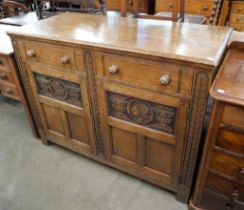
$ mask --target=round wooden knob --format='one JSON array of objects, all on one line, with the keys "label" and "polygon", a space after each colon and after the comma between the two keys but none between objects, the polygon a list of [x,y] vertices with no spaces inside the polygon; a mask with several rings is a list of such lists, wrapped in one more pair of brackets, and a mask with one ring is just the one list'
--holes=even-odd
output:
[{"label": "round wooden knob", "polygon": [[202,7],[203,11],[208,11],[209,8],[208,5],[205,5]]},{"label": "round wooden knob", "polygon": [[5,73],[1,73],[0,75],[0,79],[5,80],[3,79],[7,79],[7,75]]},{"label": "round wooden knob", "polygon": [[168,4],[169,8],[173,8],[173,3],[170,3]]},{"label": "round wooden knob", "polygon": [[241,168],[239,174],[241,179],[243,180],[244,178],[244,168]]},{"label": "round wooden knob", "polygon": [[160,77],[160,83],[163,85],[168,85],[170,83],[171,79],[170,75],[164,75]]},{"label": "round wooden knob", "polygon": [[28,57],[35,57],[36,55],[35,51],[31,49],[32,50],[27,50],[27,53],[26,53]]},{"label": "round wooden knob", "polygon": [[61,58],[60,61],[62,64],[66,64],[70,63],[70,58],[67,56],[65,56]]},{"label": "round wooden knob", "polygon": [[233,200],[237,200],[240,196],[240,191],[237,189],[233,189],[231,196]]},{"label": "round wooden knob", "polygon": [[114,74],[118,73],[119,69],[120,68],[116,65],[115,64],[111,65],[108,69],[108,71],[112,74]]},{"label": "round wooden knob", "polygon": [[6,88],[4,92],[7,94],[12,94],[12,90],[10,88]]}]

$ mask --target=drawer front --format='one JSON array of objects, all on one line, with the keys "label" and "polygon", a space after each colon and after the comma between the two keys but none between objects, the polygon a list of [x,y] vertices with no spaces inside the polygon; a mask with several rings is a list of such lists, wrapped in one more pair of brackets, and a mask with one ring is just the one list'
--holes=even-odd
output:
[{"label": "drawer front", "polygon": [[167,0],[163,1],[157,0],[156,3],[156,12],[172,12],[173,6],[173,1],[171,0]]},{"label": "drawer front", "polygon": [[234,129],[220,128],[219,133],[217,139],[216,146],[235,153],[239,155],[244,155],[244,131],[242,132],[232,130]]},{"label": "drawer front", "polygon": [[234,158],[223,154],[218,152],[214,152],[212,158],[210,165],[210,168],[215,171],[226,176],[230,176],[228,177],[233,178],[243,184],[244,184],[244,159],[240,158]]},{"label": "drawer front", "polygon": [[10,83],[14,82],[14,78],[13,77],[12,72],[4,70],[1,70],[0,68],[0,83],[3,82],[10,82]]},{"label": "drawer front", "polygon": [[235,14],[231,14],[230,21],[232,23],[239,23],[243,24],[244,22],[244,14],[239,14],[233,13]]},{"label": "drawer front", "polygon": [[232,22],[234,23],[231,23],[228,25],[234,28],[234,30],[239,31],[244,31],[244,23],[240,23]]},{"label": "drawer front", "polygon": [[4,96],[5,96],[19,100],[18,92],[16,86],[5,82],[1,82],[0,85],[1,91]]},{"label": "drawer front", "polygon": [[102,77],[111,80],[124,83],[137,85],[139,87],[143,87],[152,89],[163,92],[173,93],[177,93],[185,95],[190,95],[191,91],[191,87],[193,74],[190,68],[185,71],[181,70],[180,66],[165,64],[161,63],[147,62],[141,60],[133,59],[127,57],[119,56],[105,55],[97,54],[95,57],[96,64],[96,68],[97,76],[101,78]]},{"label": "drawer front", "polygon": [[244,3],[240,2],[233,2],[232,5],[232,13],[243,14],[244,14]]},{"label": "drawer front", "polygon": [[206,188],[203,192],[202,198],[200,204],[201,209],[214,210],[243,210],[244,208],[244,204],[240,203],[241,202],[236,202],[229,198],[212,191],[207,189]]},{"label": "drawer front", "polygon": [[205,1],[204,2],[200,1],[188,1],[190,2],[186,2],[186,11],[189,13],[203,15],[207,17],[210,17],[213,5],[213,2]]},{"label": "drawer front", "polygon": [[0,70],[8,70],[9,68],[8,61],[6,57],[1,55],[0,56]]},{"label": "drawer front", "polygon": [[43,44],[41,45],[37,43],[26,42],[25,45],[25,55],[27,60],[33,62],[37,62],[48,65],[54,66],[60,68],[70,69],[72,70],[76,69],[75,61],[74,56],[74,52],[72,49],[53,45]]},{"label": "drawer front", "polygon": [[239,128],[244,129],[244,109],[240,107],[228,105],[226,105],[224,109],[224,112],[222,122],[228,125],[231,125]]},{"label": "drawer front", "polygon": [[206,183],[206,187],[211,190],[221,194],[222,195],[226,196],[231,199],[244,203],[244,186],[237,182],[233,182],[209,173]]}]

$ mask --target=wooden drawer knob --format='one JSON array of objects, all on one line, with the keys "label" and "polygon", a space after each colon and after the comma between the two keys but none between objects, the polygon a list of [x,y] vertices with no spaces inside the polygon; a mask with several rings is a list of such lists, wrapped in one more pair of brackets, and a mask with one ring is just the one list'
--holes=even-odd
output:
[{"label": "wooden drawer knob", "polygon": [[26,54],[27,54],[28,57],[35,57],[36,55],[35,51],[31,49],[32,50],[27,50]]},{"label": "wooden drawer knob", "polygon": [[7,94],[10,94],[8,95],[12,94],[12,90],[10,88],[6,88],[4,92]]},{"label": "wooden drawer knob", "polygon": [[0,79],[4,80],[7,79],[7,75],[5,73],[1,73],[0,75]]},{"label": "wooden drawer knob", "polygon": [[241,179],[243,180],[244,178],[244,168],[241,168],[239,174]]},{"label": "wooden drawer knob", "polygon": [[108,68],[109,73],[113,74],[117,74],[119,71],[119,67],[117,65],[113,64]]},{"label": "wooden drawer knob", "polygon": [[168,4],[169,8],[173,8],[173,3],[170,3]]},{"label": "wooden drawer knob", "polygon": [[202,7],[203,11],[208,11],[209,8],[208,5],[205,5]]},{"label": "wooden drawer knob", "polygon": [[163,85],[168,85],[170,83],[171,79],[170,75],[164,75],[160,77],[160,83]]},{"label": "wooden drawer knob", "polygon": [[231,196],[233,200],[236,200],[240,198],[240,191],[237,189],[233,189]]},{"label": "wooden drawer knob", "polygon": [[60,60],[61,64],[65,64],[63,65],[70,63],[70,58],[67,56],[63,56]]}]

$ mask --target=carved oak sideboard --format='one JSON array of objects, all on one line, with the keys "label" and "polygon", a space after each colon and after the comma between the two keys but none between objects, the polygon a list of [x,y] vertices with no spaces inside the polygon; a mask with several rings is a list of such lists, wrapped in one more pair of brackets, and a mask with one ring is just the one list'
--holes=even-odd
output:
[{"label": "carved oak sideboard", "polygon": [[120,170],[175,192],[179,200],[187,202],[189,196],[202,128],[208,91],[214,75],[220,63],[231,32],[230,28],[174,23],[167,21],[144,20],[115,17],[94,16],[85,14],[71,14],[64,14],[41,21],[34,25],[28,25],[15,32],[10,33],[23,80],[43,143],[52,142],[72,150]]}]

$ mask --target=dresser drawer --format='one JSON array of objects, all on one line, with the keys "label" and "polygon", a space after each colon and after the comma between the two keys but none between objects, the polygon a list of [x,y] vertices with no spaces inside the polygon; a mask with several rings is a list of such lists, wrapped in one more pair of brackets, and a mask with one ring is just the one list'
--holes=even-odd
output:
[{"label": "dresser drawer", "polygon": [[0,85],[1,93],[5,96],[13,98],[19,100],[19,98],[16,86],[12,84],[4,82],[0,82]]},{"label": "dresser drawer", "polygon": [[180,66],[174,65],[170,65],[168,64],[143,61],[138,59],[133,59],[128,57],[108,55],[99,55],[101,54],[95,56],[96,68],[96,72],[98,77],[102,77],[106,79],[124,83],[137,85],[139,87],[144,87],[152,89],[159,91],[171,93],[177,93],[185,95],[190,95],[191,91],[191,84],[193,75],[191,69],[186,69],[189,71],[182,71]]},{"label": "dresser drawer", "polygon": [[230,21],[231,23],[235,23],[233,22],[238,23],[244,23],[244,14],[239,14],[233,13],[235,14],[231,14]]},{"label": "dresser drawer", "polygon": [[5,70],[9,69],[8,62],[7,58],[4,56],[0,55],[0,70]]},{"label": "dresser drawer", "polygon": [[244,3],[242,2],[233,2],[232,5],[232,13],[243,14],[244,14]]},{"label": "dresser drawer", "polygon": [[14,81],[13,77],[12,72],[4,70],[1,70],[0,68],[0,82],[4,81],[7,82],[13,82]]},{"label": "dresser drawer", "polygon": [[236,157],[236,158],[229,156],[223,154],[219,152],[214,152],[212,158],[210,165],[210,168],[215,171],[226,176],[228,176],[237,180],[241,183],[244,184],[244,159]]},{"label": "dresser drawer", "polygon": [[221,128],[220,128],[216,143],[216,146],[224,149],[238,154],[244,156],[244,130],[243,132],[239,132],[239,130],[234,131],[233,129]]},{"label": "dresser drawer", "polygon": [[[75,61],[74,56],[74,52],[71,48],[60,47],[53,45],[42,44],[42,45],[39,44],[26,42],[25,45],[25,51],[27,60],[33,62],[38,62],[44,64],[51,65],[60,68],[72,69],[76,69]],[[82,56],[81,59],[83,59]]]},{"label": "dresser drawer", "polygon": [[231,126],[237,127],[243,129],[244,129],[244,109],[240,107],[228,105],[226,105],[224,109],[224,113],[223,115],[222,122],[228,125],[233,125]]},{"label": "dresser drawer", "polygon": [[223,195],[229,197],[227,198],[238,200],[236,201],[244,202],[244,186],[239,183],[232,182],[225,179],[212,174],[210,172],[207,178],[206,186],[207,188]]}]

